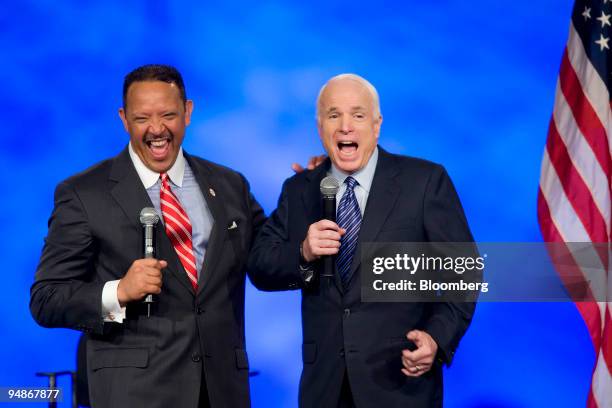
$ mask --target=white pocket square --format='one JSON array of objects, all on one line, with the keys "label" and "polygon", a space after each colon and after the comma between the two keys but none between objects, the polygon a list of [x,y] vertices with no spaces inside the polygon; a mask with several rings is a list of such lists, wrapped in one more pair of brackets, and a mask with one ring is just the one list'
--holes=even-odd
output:
[{"label": "white pocket square", "polygon": [[237,221],[232,221],[231,225],[226,229],[231,230],[232,230],[237,228],[238,226],[236,222]]}]

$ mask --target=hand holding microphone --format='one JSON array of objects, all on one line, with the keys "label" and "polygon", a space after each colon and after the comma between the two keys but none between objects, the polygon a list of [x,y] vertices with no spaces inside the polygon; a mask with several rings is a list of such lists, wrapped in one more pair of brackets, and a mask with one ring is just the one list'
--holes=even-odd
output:
[{"label": "hand holding microphone", "polygon": [[323,219],[310,225],[306,236],[302,244],[302,254],[305,261],[312,262],[324,256],[324,272],[322,276],[330,277],[334,275],[334,260],[333,256],[338,253],[340,246],[340,240],[346,231],[336,224],[336,195],[339,188],[339,184],[338,180],[331,176],[323,178],[320,184],[320,189],[322,197]]},{"label": "hand holding microphone", "polygon": [[324,219],[312,224],[311,224],[308,230],[307,235],[302,245],[303,256],[305,261],[312,262],[318,259],[322,256],[332,255],[336,255],[339,250],[341,236],[345,234],[345,230],[340,228],[335,222]]},{"label": "hand holding microphone", "polygon": [[156,250],[155,231],[159,218],[154,208],[146,207],[140,212],[140,219],[143,229],[143,259],[139,259],[133,262],[126,274],[120,281],[117,290],[118,299],[122,307],[129,302],[143,299],[147,306],[147,312],[150,316],[150,306],[153,301],[152,295],[161,293],[162,277],[161,271],[168,265],[166,261],[155,259]]},{"label": "hand holding microphone", "polygon": [[161,275],[161,270],[167,266],[167,262],[162,260],[150,259],[140,259],[133,262],[126,274],[120,281],[117,289],[119,301],[122,307],[129,302],[143,299],[147,294],[160,294],[162,282]]}]

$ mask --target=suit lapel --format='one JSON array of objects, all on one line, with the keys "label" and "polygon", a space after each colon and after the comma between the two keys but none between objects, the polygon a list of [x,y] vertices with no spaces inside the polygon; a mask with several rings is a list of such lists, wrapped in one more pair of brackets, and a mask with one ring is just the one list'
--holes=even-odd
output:
[{"label": "suit lapel", "polygon": [[111,190],[111,194],[122,209],[126,216],[139,231],[141,227],[139,219],[140,211],[145,207],[154,207],[131,161],[126,147],[115,159],[111,171],[109,179],[115,183]]},{"label": "suit lapel", "polygon": [[[140,232],[141,226],[139,219],[140,211],[145,207],[153,207],[151,200],[138,175],[129,155],[127,147],[115,158],[109,179],[116,184],[111,189],[111,194],[117,203],[122,209],[125,215],[133,224],[136,230]],[[188,291],[193,295],[193,290],[184,270],[172,245],[166,234],[162,223],[160,222],[157,228],[157,258],[167,260],[168,264],[167,268]]]},{"label": "suit lapel", "polygon": [[351,266],[351,273],[354,278],[361,263],[361,247],[363,242],[374,242],[386,220],[394,207],[399,195],[400,189],[399,185],[395,179],[398,173],[393,157],[379,146],[379,156],[374,176],[368,198],[359,235],[358,244]]},{"label": "suit lapel", "polygon": [[204,290],[212,277],[212,274],[222,254],[222,248],[227,232],[227,216],[222,201],[217,194],[221,191],[215,184],[210,168],[201,162],[195,160],[185,152],[184,155],[192,170],[213,218],[213,225],[208,245],[202,267],[198,274],[198,297]]}]

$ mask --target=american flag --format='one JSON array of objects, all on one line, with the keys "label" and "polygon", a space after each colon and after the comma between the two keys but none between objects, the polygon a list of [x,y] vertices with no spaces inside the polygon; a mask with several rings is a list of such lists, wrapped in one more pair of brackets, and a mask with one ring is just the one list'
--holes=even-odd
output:
[{"label": "american flag", "polygon": [[[610,85],[612,81],[612,0],[579,0],[574,4],[568,40],[562,59],[557,85],[554,109],[550,123],[545,151],[543,157],[538,202],[538,217],[542,234],[546,242],[584,242],[607,243],[611,242],[611,180],[612,164],[611,155],[612,119]],[[601,256],[601,269],[583,271],[585,281],[590,283],[591,301],[581,301],[576,303],[590,334],[596,357],[587,403],[587,408],[612,408],[612,291],[612,281],[607,273],[610,267],[607,256]]]}]

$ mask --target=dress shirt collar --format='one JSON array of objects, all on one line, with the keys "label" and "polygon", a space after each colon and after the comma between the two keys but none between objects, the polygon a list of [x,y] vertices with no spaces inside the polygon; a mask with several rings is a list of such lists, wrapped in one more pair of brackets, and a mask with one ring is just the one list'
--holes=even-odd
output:
[{"label": "dress shirt collar", "polygon": [[[131,142],[128,148],[130,157],[143,184],[146,190],[156,184],[160,177],[159,173],[155,172],[147,167],[133,149]],[[183,153],[182,147],[181,147],[174,164],[168,171],[167,173],[171,182],[181,188],[183,180],[185,167],[185,159]]]},{"label": "dress shirt collar", "polygon": [[378,159],[378,147],[376,147],[366,165],[361,169],[351,174],[344,172],[339,169],[332,163],[330,171],[330,174],[338,180],[341,186],[343,185],[345,180],[350,174],[366,192],[369,193],[373,179]]}]

